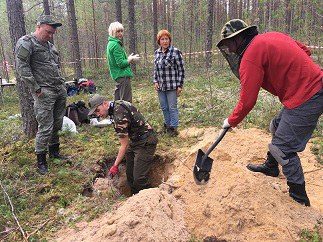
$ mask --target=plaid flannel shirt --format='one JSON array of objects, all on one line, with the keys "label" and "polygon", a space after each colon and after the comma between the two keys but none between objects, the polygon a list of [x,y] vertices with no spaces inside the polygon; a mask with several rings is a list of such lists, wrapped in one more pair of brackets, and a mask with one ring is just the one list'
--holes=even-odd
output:
[{"label": "plaid flannel shirt", "polygon": [[185,74],[184,62],[182,58],[182,54],[180,50],[172,46],[170,46],[163,54],[161,47],[156,50],[154,54],[154,82],[158,82],[160,88],[159,91],[165,91],[177,89],[178,87],[182,87],[184,82]]}]

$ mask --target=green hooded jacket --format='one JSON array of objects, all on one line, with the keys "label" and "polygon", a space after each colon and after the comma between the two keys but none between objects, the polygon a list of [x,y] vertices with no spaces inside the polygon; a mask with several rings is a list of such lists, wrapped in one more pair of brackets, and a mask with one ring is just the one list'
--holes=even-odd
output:
[{"label": "green hooded jacket", "polygon": [[110,74],[113,80],[115,80],[122,77],[133,77],[133,73],[128,62],[127,56],[122,41],[117,38],[110,36],[108,38],[107,53],[108,63],[110,71]]}]

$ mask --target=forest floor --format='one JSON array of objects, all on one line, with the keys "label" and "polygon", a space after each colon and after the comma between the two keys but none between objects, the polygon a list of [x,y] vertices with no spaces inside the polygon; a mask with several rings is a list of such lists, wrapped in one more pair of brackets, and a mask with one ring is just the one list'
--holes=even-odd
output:
[{"label": "forest floor", "polygon": [[[193,178],[192,169],[198,148],[206,150],[219,135],[221,131],[213,128],[200,129],[190,128],[181,131],[180,137],[184,139],[190,137],[196,137],[196,143],[193,147],[176,150],[176,159],[172,161],[157,162],[153,165],[151,177],[152,182],[159,180],[160,185],[154,188],[144,190],[137,194],[115,204],[112,210],[89,222],[83,221],[76,223],[74,227],[62,229],[55,234],[49,241],[105,241],[113,242],[128,241],[253,241],[298,241],[302,231],[316,229],[322,238],[323,231],[323,169],[310,150],[311,143],[300,155],[305,176],[307,192],[311,202],[311,207],[305,207],[293,201],[288,195],[288,189],[285,178],[282,173],[276,178],[264,176],[263,174],[250,172],[245,166],[250,163],[259,164],[264,162],[270,137],[268,133],[255,128],[249,129],[234,129],[228,133],[210,155],[214,160],[209,183],[204,186],[196,185]],[[95,185],[96,191],[103,191],[115,187],[127,195],[124,167],[120,168],[120,177],[115,177],[113,182],[107,178],[98,178]]]}]

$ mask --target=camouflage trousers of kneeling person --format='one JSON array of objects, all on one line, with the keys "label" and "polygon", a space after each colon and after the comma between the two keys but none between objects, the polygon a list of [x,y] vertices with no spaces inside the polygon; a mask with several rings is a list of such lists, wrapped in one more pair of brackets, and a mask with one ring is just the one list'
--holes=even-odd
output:
[{"label": "camouflage trousers of kneeling person", "polygon": [[53,87],[41,87],[42,92],[39,98],[34,92],[32,94],[34,101],[34,110],[38,124],[38,128],[35,140],[35,154],[43,154],[47,152],[47,145],[59,144],[59,137],[58,132],[61,128],[63,123],[63,119],[65,112],[66,101],[67,93],[64,84]]},{"label": "camouflage trousers of kneeling person", "polygon": [[153,161],[156,148],[158,141],[157,137],[153,134],[143,140],[132,142],[131,140],[128,149],[126,153],[126,172],[128,183],[131,189],[132,194],[136,194],[141,190],[146,189],[151,187],[148,179],[148,175]]}]

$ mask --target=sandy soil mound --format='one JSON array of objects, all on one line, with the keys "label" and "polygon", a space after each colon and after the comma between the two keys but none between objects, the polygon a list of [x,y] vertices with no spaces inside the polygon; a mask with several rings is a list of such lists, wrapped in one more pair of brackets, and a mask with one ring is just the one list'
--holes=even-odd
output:
[{"label": "sandy soil mound", "polygon": [[[278,178],[268,177],[258,173],[251,172],[245,167],[249,163],[261,164],[265,159],[270,136],[265,132],[255,129],[244,130],[236,129],[226,134],[220,143],[210,155],[214,160],[210,182],[205,186],[197,186],[192,179],[192,172],[188,169],[181,169],[181,174],[171,177],[168,182],[174,184],[178,187],[173,194],[185,202],[185,219],[189,232],[200,238],[204,238],[212,236],[230,241],[294,241],[302,228],[313,228],[317,223],[317,219],[322,219],[323,205],[323,170],[318,167],[314,155],[310,152],[309,147],[300,155],[307,183],[307,192],[312,204],[311,208],[304,207],[293,201],[288,195],[285,177],[281,173]],[[205,130],[205,134],[195,147],[191,147],[191,155],[184,160],[179,160],[179,167],[192,167],[195,161],[196,151],[205,144],[204,151],[211,145],[210,141],[214,141],[220,133],[211,129]],[[184,135],[194,135],[198,130],[188,130]]]},{"label": "sandy soil mound", "polygon": [[107,213],[100,218],[89,223],[79,223],[76,229],[68,229],[60,231],[57,235],[56,241],[180,241],[189,241],[191,236],[209,241],[297,241],[300,230],[307,228],[312,229],[323,217],[323,168],[316,163],[314,155],[310,151],[309,147],[300,155],[306,180],[308,195],[311,201],[312,207],[305,207],[293,201],[288,195],[288,189],[285,178],[282,174],[277,178],[268,177],[258,173],[252,173],[245,167],[249,163],[261,164],[265,159],[270,135],[257,129],[235,129],[227,134],[210,155],[214,160],[210,182],[205,186],[197,186],[193,180],[192,168],[195,161],[197,149],[201,148],[205,151],[218,136],[221,131],[210,128],[205,130],[192,128],[181,132],[181,137],[196,137],[196,146],[181,150],[172,165],[173,172],[168,180],[157,188],[149,189],[142,191],[138,194],[129,198],[125,203],[111,213]]},{"label": "sandy soil mound", "polygon": [[107,213],[100,219],[95,220],[89,223],[84,222],[77,225],[77,229],[68,229],[60,232],[61,235],[55,241],[106,241],[112,242],[129,241],[189,241],[189,235],[185,227],[182,207],[179,201],[165,191],[162,191],[158,188],[145,189],[135,196],[130,197],[123,205],[111,213]]}]

